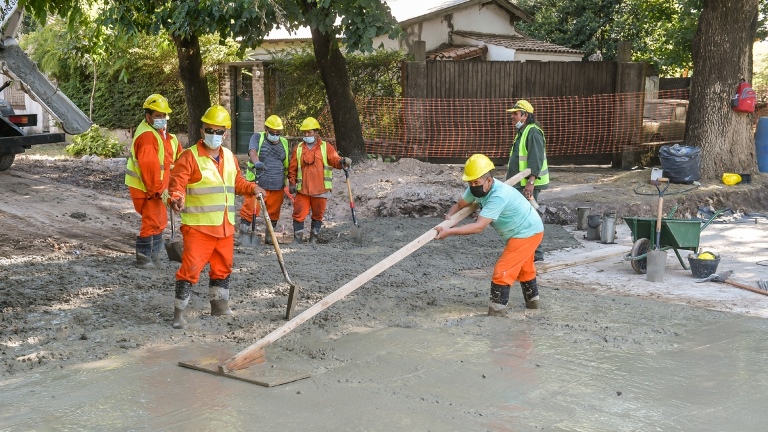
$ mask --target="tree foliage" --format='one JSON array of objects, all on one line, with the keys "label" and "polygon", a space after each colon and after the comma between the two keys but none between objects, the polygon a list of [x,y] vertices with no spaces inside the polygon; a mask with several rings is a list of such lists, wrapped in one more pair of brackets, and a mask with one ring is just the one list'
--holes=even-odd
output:
[{"label": "tree foliage", "polygon": [[[521,30],[532,37],[576,49],[584,50],[587,56],[599,50],[605,60],[615,60],[618,41],[630,41],[633,46],[633,61],[646,61],[666,76],[678,75],[683,71],[693,69],[692,43],[697,27],[698,20],[704,5],[704,0],[519,0],[518,5],[534,16],[533,22],[517,24]],[[763,39],[768,33],[765,22],[768,10],[768,0],[759,0],[760,19],[756,38]]]}]

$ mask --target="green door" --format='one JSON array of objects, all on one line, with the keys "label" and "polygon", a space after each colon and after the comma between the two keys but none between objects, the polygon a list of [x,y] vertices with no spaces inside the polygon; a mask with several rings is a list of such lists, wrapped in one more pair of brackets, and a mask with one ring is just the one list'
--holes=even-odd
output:
[{"label": "green door", "polygon": [[237,96],[236,105],[236,127],[237,133],[235,149],[235,153],[240,154],[247,154],[250,139],[254,132],[253,100],[251,95],[244,92]]}]

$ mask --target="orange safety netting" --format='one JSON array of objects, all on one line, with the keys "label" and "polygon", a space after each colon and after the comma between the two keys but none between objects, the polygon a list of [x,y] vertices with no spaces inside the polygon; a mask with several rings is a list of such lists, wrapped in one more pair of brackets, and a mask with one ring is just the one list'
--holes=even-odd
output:
[{"label": "orange safety netting", "polygon": [[[512,107],[518,99],[429,99],[371,98],[357,101],[367,153],[374,154],[425,159],[434,158],[465,158],[475,153],[482,153],[492,158],[507,158],[516,130],[507,109]],[[548,156],[588,155],[621,152],[624,148],[651,142],[670,142],[683,140],[688,90],[659,91],[657,98],[649,99],[642,93],[627,93],[586,96],[542,97],[527,98],[534,108],[534,115],[545,133]],[[326,110],[320,117],[324,137],[334,138],[330,113]]]}]

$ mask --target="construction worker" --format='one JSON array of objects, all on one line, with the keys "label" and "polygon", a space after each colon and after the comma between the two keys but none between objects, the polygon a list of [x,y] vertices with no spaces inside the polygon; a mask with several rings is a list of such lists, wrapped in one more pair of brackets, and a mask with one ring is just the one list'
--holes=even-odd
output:
[{"label": "construction worker", "polygon": [[175,211],[181,212],[181,227],[184,243],[181,265],[175,276],[176,282],[173,328],[185,328],[185,311],[190,298],[191,288],[199,279],[200,271],[210,263],[209,297],[212,316],[232,315],[229,305],[230,276],[233,262],[235,222],[235,194],[247,196],[265,192],[254,183],[249,182],[242,176],[237,159],[229,149],[221,146],[231,123],[230,115],[225,108],[219,105],[213,105],[203,114],[201,131],[202,139],[185,151],[177,161],[172,172],[169,205]]},{"label": "construction worker", "polygon": [[[289,193],[287,178],[290,154],[290,148],[287,139],[281,136],[284,127],[281,119],[276,115],[270,115],[264,123],[265,131],[253,134],[250,140],[248,153],[250,158],[247,164],[246,181],[257,181],[255,172],[259,172],[258,185],[266,191],[264,198],[267,209],[273,228],[277,227],[284,196]],[[248,234],[253,217],[260,215],[260,207],[256,201],[255,197],[246,197],[240,211],[240,235]],[[271,236],[266,235],[265,244],[272,244]]]},{"label": "construction worker", "polygon": [[175,135],[167,132],[168,114],[172,112],[166,98],[158,94],[152,94],[143,102],[144,118],[136,129],[131,146],[131,153],[127,160],[125,180],[136,211],[142,218],[140,231],[136,239],[136,266],[143,269],[152,268],[159,262],[161,252],[164,248],[163,232],[167,225],[168,218],[163,196],[168,191],[171,167],[183,150]]},{"label": "construction worker", "polygon": [[[540,191],[548,188],[549,180],[549,173],[546,154],[546,143],[543,131],[537,122],[534,115],[534,109],[528,101],[522,99],[506,112],[511,112],[517,130],[512,148],[510,152],[506,180],[527,168],[532,171],[527,178],[523,178],[515,187],[528,199],[538,200]],[[545,258],[540,246],[535,253],[535,261],[541,261]]]},{"label": "construction worker", "polygon": [[331,194],[332,186],[332,168],[340,169],[351,166],[351,159],[339,156],[335,148],[323,141],[320,136],[320,125],[314,117],[308,117],[302,122],[300,129],[303,133],[303,141],[293,149],[288,171],[289,189],[291,194],[295,194],[293,215],[294,243],[301,243],[303,239],[304,222],[311,209],[311,227],[309,243],[316,243],[320,232],[328,198]]},{"label": "construction worker", "polygon": [[492,171],[495,167],[487,156],[480,154],[473,154],[466,162],[462,179],[469,185],[458,202],[451,207],[446,215],[446,220],[460,210],[474,202],[478,203],[481,209],[476,222],[450,228],[436,227],[437,233],[435,239],[443,239],[450,236],[476,234],[482,232],[489,224],[502,236],[506,245],[494,268],[491,283],[490,305],[487,315],[496,316],[503,316],[507,313],[510,290],[515,281],[520,280],[526,309],[539,309],[539,296],[534,263],[534,252],[543,237],[543,225],[540,217],[527,200],[514,188],[492,177]]}]

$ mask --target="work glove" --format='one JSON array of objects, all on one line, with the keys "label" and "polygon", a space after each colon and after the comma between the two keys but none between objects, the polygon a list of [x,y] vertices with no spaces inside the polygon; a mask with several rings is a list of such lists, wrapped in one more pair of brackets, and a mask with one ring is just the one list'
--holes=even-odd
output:
[{"label": "work glove", "polygon": [[254,169],[257,171],[263,171],[266,169],[266,165],[262,162],[260,161],[258,161],[254,163]]},{"label": "work glove", "polygon": [[289,186],[289,190],[290,194],[294,194],[294,196],[297,192],[297,190],[296,185],[292,184],[290,185]]},{"label": "work glove", "polygon": [[351,166],[352,161],[351,159],[347,157],[343,157],[341,161],[341,164],[343,168],[347,168]]}]

